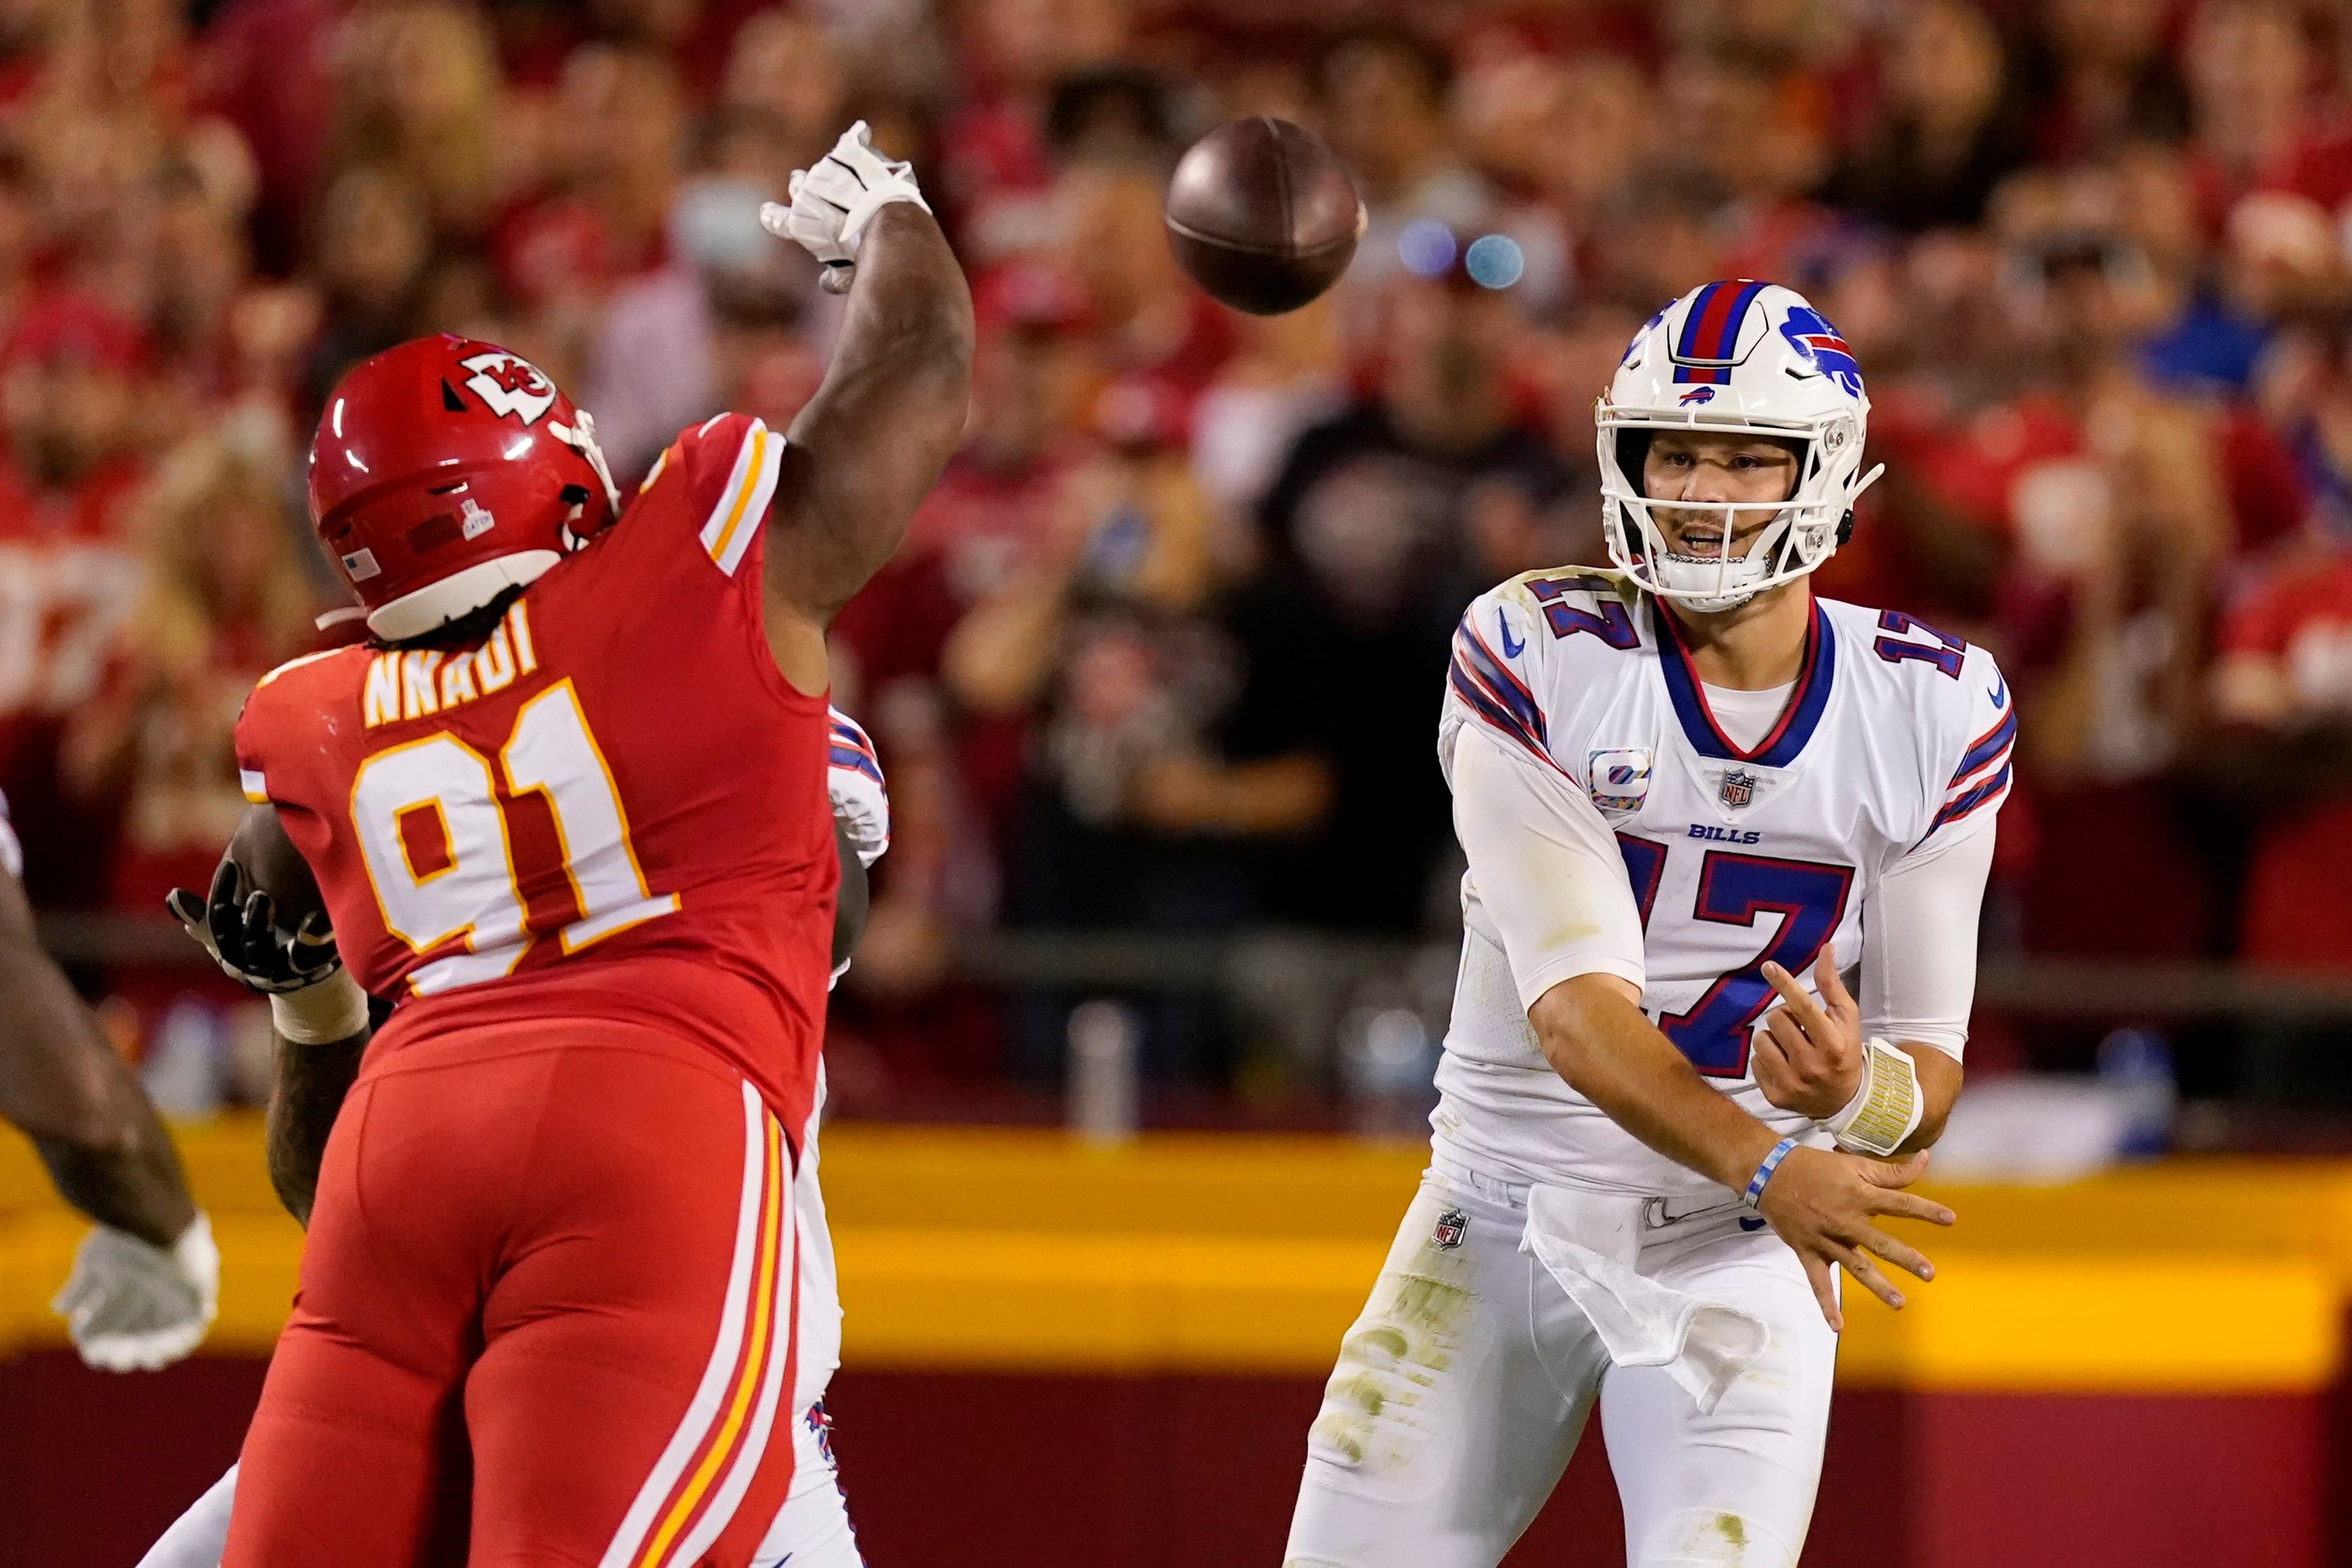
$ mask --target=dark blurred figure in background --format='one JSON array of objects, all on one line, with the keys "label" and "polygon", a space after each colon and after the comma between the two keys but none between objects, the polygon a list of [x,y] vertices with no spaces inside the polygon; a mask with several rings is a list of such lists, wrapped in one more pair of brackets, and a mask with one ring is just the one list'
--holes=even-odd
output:
[{"label": "dark blurred figure in background", "polygon": [[1304,431],[1260,509],[1265,571],[1234,616],[1251,673],[1242,703],[1263,737],[1257,749],[1317,758],[1334,782],[1330,810],[1318,835],[1274,876],[1266,896],[1275,913],[1308,923],[1397,933],[1420,931],[1451,897],[1432,889],[1433,862],[1448,824],[1443,783],[1427,765],[1427,736],[1396,714],[1404,694],[1425,689],[1473,587],[1555,560],[1560,532],[1549,512],[1570,487],[1567,466],[1517,417],[1506,373],[1518,325],[1508,300],[1451,269],[1440,279],[1396,279],[1381,294],[1383,353],[1374,390],[1332,419]]}]

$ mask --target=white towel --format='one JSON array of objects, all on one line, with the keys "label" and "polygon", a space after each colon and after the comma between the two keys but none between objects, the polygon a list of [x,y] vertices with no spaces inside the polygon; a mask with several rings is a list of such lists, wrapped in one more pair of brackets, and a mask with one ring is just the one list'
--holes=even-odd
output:
[{"label": "white towel", "polygon": [[1663,1366],[1695,1399],[1701,1415],[1711,1412],[1723,1394],[1765,1351],[1770,1333],[1762,1320],[1748,1311],[1717,1303],[1644,1278],[1636,1271],[1643,1198],[1538,1185],[1531,1189],[1520,1249],[1537,1258],[1593,1325],[1612,1363],[1620,1366]]}]

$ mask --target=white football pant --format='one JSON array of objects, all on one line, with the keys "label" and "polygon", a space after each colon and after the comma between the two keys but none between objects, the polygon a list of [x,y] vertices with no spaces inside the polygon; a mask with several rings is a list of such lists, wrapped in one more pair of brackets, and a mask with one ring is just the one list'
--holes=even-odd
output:
[{"label": "white football pant", "polygon": [[[820,1405],[800,1412],[793,1422],[794,1468],[788,1497],[754,1555],[753,1568],[862,1568]],[[142,1559],[138,1568],[217,1568],[224,1553],[238,1468],[234,1465],[156,1542]]]},{"label": "white football pant", "polygon": [[1709,1415],[1662,1366],[1612,1367],[1595,1329],[1542,1263],[1521,1251],[1528,1190],[1440,1159],[1425,1173],[1364,1312],[1348,1333],[1309,1438],[1307,1465],[1285,1560],[1286,1568],[1495,1568],[1555,1488],[1598,1396],[1610,1462],[1623,1502],[1628,1568],[1795,1568],[1811,1517],[1823,1450],[1836,1345],[1793,1251],[1727,1194],[1722,1203],[1646,1201],[1633,1268],[1643,1278],[1756,1316],[1769,1331],[1762,1354],[1731,1383]]}]

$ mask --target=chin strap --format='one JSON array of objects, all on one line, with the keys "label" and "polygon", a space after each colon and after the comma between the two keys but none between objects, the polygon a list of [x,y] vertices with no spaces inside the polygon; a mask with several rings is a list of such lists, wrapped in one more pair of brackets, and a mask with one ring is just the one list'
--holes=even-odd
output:
[{"label": "chin strap", "polygon": [[611,519],[617,520],[622,508],[621,500],[605,458],[594,437],[594,421],[588,410],[575,410],[576,421],[571,426],[551,422],[550,432],[579,453],[589,463],[600,480],[607,500]]}]

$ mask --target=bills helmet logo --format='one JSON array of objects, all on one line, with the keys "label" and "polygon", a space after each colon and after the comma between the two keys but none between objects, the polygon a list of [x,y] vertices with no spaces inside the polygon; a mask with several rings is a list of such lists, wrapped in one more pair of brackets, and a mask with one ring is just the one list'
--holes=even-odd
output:
[{"label": "bills helmet logo", "polygon": [[1432,1241],[1433,1247],[1441,1250],[1451,1250],[1460,1246],[1466,1233],[1467,1216],[1460,1208],[1450,1208],[1439,1215],[1433,1229]]},{"label": "bills helmet logo", "polygon": [[1850,396],[1860,397],[1864,392],[1861,368],[1844,339],[1822,314],[1810,306],[1791,307],[1779,331],[1799,353]]},{"label": "bills helmet logo", "polygon": [[533,365],[504,352],[488,352],[459,361],[462,367],[474,373],[465,383],[497,416],[517,417],[524,426],[533,424],[552,406],[557,394],[551,382]]},{"label": "bills helmet logo", "polygon": [[1722,777],[1719,795],[1723,806],[1731,809],[1744,808],[1752,802],[1756,782],[1755,775],[1744,770],[1733,769],[1726,772]]},{"label": "bills helmet logo", "polygon": [[1699,385],[1684,392],[1678,399],[1678,405],[1710,403],[1716,395],[1712,385]]}]

